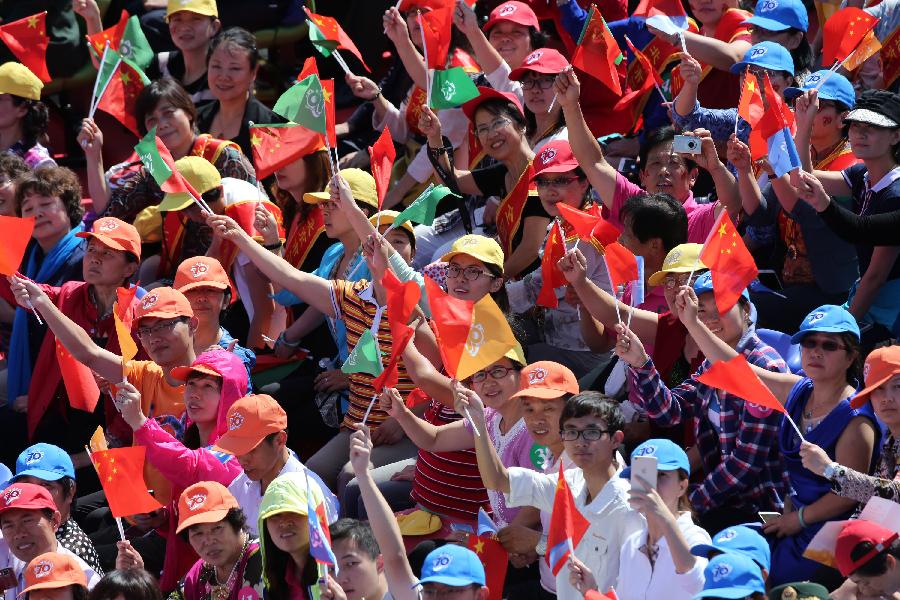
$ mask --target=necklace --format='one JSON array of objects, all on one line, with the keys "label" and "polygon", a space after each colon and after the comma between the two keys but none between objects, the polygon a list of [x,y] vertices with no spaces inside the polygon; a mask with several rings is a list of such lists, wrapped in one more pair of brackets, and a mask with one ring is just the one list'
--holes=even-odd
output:
[{"label": "necklace", "polygon": [[218,578],[215,567],[212,567],[212,577],[216,582],[216,586],[210,583],[212,600],[227,600],[231,594],[231,590],[235,587],[236,579],[238,572],[238,568],[243,562],[249,543],[249,538],[245,536],[241,551],[228,576],[223,584],[218,584]]}]

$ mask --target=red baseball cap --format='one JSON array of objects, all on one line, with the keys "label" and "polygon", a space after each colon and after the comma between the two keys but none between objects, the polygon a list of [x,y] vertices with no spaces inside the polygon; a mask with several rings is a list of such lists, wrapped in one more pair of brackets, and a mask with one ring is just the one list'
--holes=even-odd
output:
[{"label": "red baseball cap", "polygon": [[491,11],[488,19],[483,28],[483,31],[486,35],[492,27],[501,22],[506,21],[525,26],[531,26],[540,31],[540,26],[539,21],[535,13],[529,5],[515,0],[512,0],[499,5]]},{"label": "red baseball cap", "polygon": [[544,74],[558,74],[571,64],[561,53],[554,49],[550,48],[540,48],[535,50],[525,58],[521,65],[517,68],[512,70],[509,76],[511,80],[521,80],[528,72],[532,72]]},{"label": "red baseball cap", "polygon": [[519,113],[524,116],[524,112],[520,101],[516,95],[510,92],[501,92],[486,86],[479,86],[478,88],[480,95],[468,101],[462,105],[462,109],[469,120],[474,122],[474,116],[476,111],[481,104],[489,100],[498,99],[510,102],[518,109]]},{"label": "red baseball cap", "polygon": [[217,449],[237,456],[243,455],[257,447],[265,437],[273,433],[287,429],[287,416],[284,410],[271,396],[263,394],[247,396],[236,401],[229,409],[226,416],[227,430],[215,443]]},{"label": "red baseball cap", "polygon": [[524,397],[532,397],[544,399],[551,399],[558,398],[566,394],[576,394],[580,391],[577,379],[572,371],[563,365],[552,361],[539,361],[527,366],[520,374],[520,390],[512,395],[511,398]]},{"label": "red baseball cap", "polygon": [[900,346],[896,346],[881,347],[871,352],[866,359],[864,369],[864,382],[866,387],[855,395],[851,400],[851,407],[860,408],[868,399],[871,393],[895,375],[900,374]]},{"label": "red baseball cap", "polygon": [[181,293],[200,287],[210,287],[222,290],[230,289],[231,285],[228,275],[220,262],[215,258],[204,256],[197,256],[185,260],[180,264],[176,272],[173,287]]},{"label": "red baseball cap", "polygon": [[203,523],[216,523],[223,520],[231,509],[241,507],[230,491],[220,483],[211,481],[204,481],[193,484],[184,490],[178,500],[178,522],[176,534],[193,525]]},{"label": "red baseball cap", "polygon": [[95,221],[91,232],[80,232],[75,235],[80,238],[88,238],[92,237],[111,249],[129,252],[140,260],[141,254],[141,238],[136,228],[132,225],[114,217],[104,217]]},{"label": "red baseball cap", "polygon": [[532,164],[534,172],[533,171],[532,180],[542,173],[560,173],[569,172],[579,167],[579,164],[573,153],[570,145],[567,140],[556,140],[546,143],[535,157]]},{"label": "red baseball cap", "polygon": [[73,556],[68,555],[57,552],[47,552],[37,556],[29,562],[24,572],[25,587],[18,596],[40,589],[54,589],[75,585],[87,588],[88,583],[86,573]]},{"label": "red baseball cap", "polygon": [[0,493],[0,514],[9,510],[16,509],[21,509],[38,510],[49,509],[56,512],[58,509],[52,497],[47,489],[39,485],[27,483],[14,483]]},{"label": "red baseball cap", "polygon": [[[848,577],[855,571],[867,563],[875,556],[889,547],[899,537],[897,532],[870,521],[859,519],[854,519],[846,522],[838,535],[835,548],[835,560],[839,570],[844,577]],[[851,557],[851,552],[862,542],[869,542],[873,546],[869,551],[854,561]]]},{"label": "red baseball cap", "polygon": [[153,317],[167,319],[182,317],[194,317],[193,311],[189,302],[182,292],[170,287],[159,287],[148,292],[141,300],[135,312],[134,322],[138,322],[145,317]]}]

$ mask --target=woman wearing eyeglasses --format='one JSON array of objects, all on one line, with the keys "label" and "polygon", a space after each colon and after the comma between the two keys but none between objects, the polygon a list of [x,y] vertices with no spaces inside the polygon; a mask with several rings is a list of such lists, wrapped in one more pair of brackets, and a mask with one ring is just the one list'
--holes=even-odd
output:
[{"label": "woman wearing eyeglasses", "polygon": [[[833,460],[862,472],[869,472],[874,466],[874,450],[880,438],[880,429],[870,405],[854,408],[851,404],[860,372],[859,328],[851,314],[839,306],[823,305],[808,314],[791,341],[801,345],[801,361],[805,376],[753,368],[801,430],[806,441],[820,446]],[[832,581],[838,585],[842,579],[838,573],[802,556],[804,549],[826,521],[848,519],[857,505],[853,499],[842,498],[832,491],[828,481],[804,467],[800,455],[801,440],[787,420],[782,419],[777,439],[793,492],[788,501],[783,515],[767,522],[764,528],[773,548],[772,567],[768,581],[772,586],[797,580]],[[738,354],[699,322],[688,329],[711,363],[732,358]],[[697,302],[683,290],[676,301],[681,316],[690,321]]]}]

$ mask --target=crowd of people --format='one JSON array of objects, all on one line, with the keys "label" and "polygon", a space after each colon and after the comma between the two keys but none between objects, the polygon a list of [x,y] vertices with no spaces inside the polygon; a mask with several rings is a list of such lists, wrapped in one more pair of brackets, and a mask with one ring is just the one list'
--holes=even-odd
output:
[{"label": "crowd of people", "polygon": [[[408,0],[392,3],[258,3],[206,0],[124,2],[154,50],[142,88],[115,119],[91,109],[91,82],[46,94],[44,81],[11,55],[0,67],[0,261],[0,454],[0,586],[4,599],[478,599],[900,599],[900,507],[900,468],[900,2],[777,0],[508,1]],[[115,26],[121,2],[75,1],[0,4],[5,22],[47,7],[48,68],[61,80],[93,56],[82,38]],[[307,81],[309,57],[335,82],[325,89],[329,137],[292,122],[275,95]],[[747,248],[759,276],[723,304],[726,277],[704,262],[708,243],[734,229],[733,252]],[[99,476],[97,441],[103,449],[141,448],[143,476]],[[147,134],[168,151],[180,187],[162,183],[153,162],[133,148]],[[259,30],[308,20],[311,39],[262,48]],[[741,358],[759,387],[713,386],[710,377]],[[110,485],[159,506],[150,512],[119,515]],[[624,286],[612,265],[613,243],[643,266]],[[445,69],[463,73],[472,96],[451,106],[458,85],[433,83]],[[406,208],[434,192],[446,190],[429,218],[409,218]],[[317,13],[346,24],[339,51],[315,38],[330,32]],[[759,124],[783,107],[784,151]],[[447,27],[446,62],[435,70],[427,42]],[[457,346],[440,325],[448,310],[466,332]],[[376,165],[384,138],[395,156],[387,179]],[[487,307],[500,316],[486,329],[467,316]],[[26,225],[31,233],[22,256],[12,256],[13,239]],[[825,25],[848,14],[853,24],[836,39]],[[597,224],[587,237],[570,215],[590,215]],[[484,351],[514,337],[488,361]]]}]

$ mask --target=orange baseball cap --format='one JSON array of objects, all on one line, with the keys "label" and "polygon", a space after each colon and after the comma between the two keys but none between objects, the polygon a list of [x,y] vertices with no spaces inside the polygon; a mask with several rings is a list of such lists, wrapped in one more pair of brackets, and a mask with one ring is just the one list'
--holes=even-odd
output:
[{"label": "orange baseball cap", "polygon": [[134,226],[114,217],[104,217],[95,221],[91,232],[80,232],[75,235],[80,238],[94,238],[111,249],[129,252],[140,260],[141,254],[141,241],[140,234]]},{"label": "orange baseball cap", "polygon": [[558,398],[566,394],[576,394],[580,391],[577,379],[572,371],[563,365],[552,361],[539,361],[527,366],[521,373],[520,385],[521,389],[510,397],[532,397],[544,399],[551,399]]},{"label": "orange baseball cap", "polygon": [[87,588],[87,577],[85,572],[73,556],[68,555],[57,552],[47,552],[37,556],[29,562],[24,572],[25,587],[18,596],[40,589],[49,589],[60,588],[75,585]]},{"label": "orange baseball cap", "polygon": [[257,394],[244,397],[238,400],[229,408],[226,418],[229,430],[216,440],[216,449],[238,456],[243,455],[253,450],[269,434],[287,429],[287,415],[280,405],[271,396],[264,394]]},{"label": "orange baseball cap", "polygon": [[179,265],[175,277],[173,287],[181,293],[200,287],[210,287],[222,290],[230,289],[231,283],[227,273],[219,261],[215,258],[204,256],[197,256],[185,260]]},{"label": "orange baseball cap", "polygon": [[179,498],[178,505],[178,524],[175,533],[179,533],[192,525],[204,523],[216,523],[224,519],[229,510],[240,507],[236,499],[226,487],[217,482],[203,481],[194,484],[185,489]]},{"label": "orange baseball cap", "polygon": [[869,354],[865,362],[864,371],[864,382],[866,387],[852,398],[851,403],[852,408],[860,408],[867,400],[871,393],[895,375],[900,374],[900,345],[877,348]]},{"label": "orange baseball cap", "polygon": [[135,312],[134,322],[138,322],[145,317],[153,317],[167,319],[181,317],[194,317],[193,311],[189,302],[183,293],[170,287],[159,287],[148,292],[141,300]]}]

